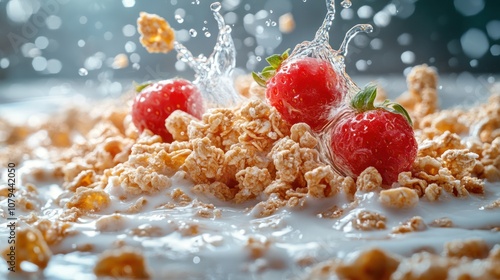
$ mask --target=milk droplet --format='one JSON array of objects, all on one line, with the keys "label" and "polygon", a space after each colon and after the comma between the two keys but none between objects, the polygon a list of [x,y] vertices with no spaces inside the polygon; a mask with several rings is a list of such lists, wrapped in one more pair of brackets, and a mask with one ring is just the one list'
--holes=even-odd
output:
[{"label": "milk droplet", "polygon": [[341,3],[341,4],[343,8],[347,8],[351,7],[352,3],[350,0],[343,0]]},{"label": "milk droplet", "polygon": [[191,29],[190,28],[189,33],[191,37],[196,37],[197,35],[197,31],[195,29]]},{"label": "milk droplet", "polygon": [[84,68],[80,68],[78,71],[78,74],[81,76],[87,76],[88,74],[88,70]]},{"label": "milk droplet", "polygon": [[184,18],[183,17],[179,15],[175,15],[175,18],[178,23],[183,23],[184,22]]},{"label": "milk droplet", "polygon": [[207,31],[207,32],[204,33],[204,34],[207,38],[211,36],[211,33]]}]

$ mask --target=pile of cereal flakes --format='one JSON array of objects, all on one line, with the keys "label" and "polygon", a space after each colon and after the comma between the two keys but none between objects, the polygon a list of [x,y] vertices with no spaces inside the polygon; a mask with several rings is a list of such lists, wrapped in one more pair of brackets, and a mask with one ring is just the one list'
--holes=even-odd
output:
[{"label": "pile of cereal flakes", "polygon": [[[74,107],[35,123],[16,125],[0,118],[2,147],[0,151],[1,164],[45,161],[51,164],[32,166],[15,193],[19,213],[17,269],[21,270],[21,261],[30,262],[42,270],[48,266],[55,252],[62,253],[58,246],[81,231],[77,225],[83,221],[94,221],[96,234],[118,227],[126,215],[155,211],[192,208],[198,220],[216,221],[227,214],[221,204],[257,219],[271,216],[281,210],[300,211],[315,201],[324,201],[341,196],[347,198],[348,206],[330,204],[317,215],[327,221],[344,219],[347,212],[357,207],[360,193],[374,193],[386,209],[410,211],[423,201],[439,203],[441,197],[446,194],[459,200],[470,196],[488,196],[484,182],[500,182],[500,94],[492,94],[488,102],[472,108],[438,110],[437,74],[431,67],[415,66],[407,78],[408,91],[397,99],[411,114],[419,147],[418,156],[411,170],[400,173],[398,183],[391,188],[383,187],[381,176],[375,168],[368,168],[356,179],[336,174],[331,167],[323,162],[318,151],[318,140],[305,123],[288,126],[274,108],[265,103],[261,89],[244,76],[237,79],[237,88],[248,100],[236,108],[217,108],[208,110],[200,120],[180,111],[173,113],[164,124],[174,138],[173,143],[162,143],[161,138],[146,132],[139,134],[130,119],[130,96],[88,109]],[[341,279],[479,279],[500,279],[500,245],[493,246],[480,238],[446,242],[442,252],[423,249],[404,256],[380,249],[360,250],[349,258],[332,258],[325,261],[302,259],[300,265],[304,272],[303,278],[318,279],[337,276]],[[98,276],[152,277],[152,271],[140,248],[117,241],[101,251],[86,242],[72,246],[73,251],[99,254],[93,272]],[[359,231],[386,230],[388,218],[384,212],[365,209],[352,218],[352,226]],[[394,234],[422,232],[431,227],[454,227],[453,221],[445,218],[429,222],[417,215],[389,230]],[[272,242],[248,238],[246,248],[256,260],[273,246]],[[186,237],[204,235],[204,227],[193,221],[179,225],[173,230]],[[166,234],[155,227],[138,227],[127,234],[158,239]],[[52,199],[49,190],[38,186],[39,182],[57,182],[61,192]],[[484,207],[485,211],[500,211],[500,196]],[[180,178],[190,183],[190,191],[177,187],[172,178]],[[126,207],[113,209],[113,197],[128,203]],[[5,183],[0,188],[1,200],[7,197],[7,187]],[[6,221],[7,213],[3,206],[0,212],[2,224]],[[164,202],[153,202],[152,197],[164,195]],[[500,229],[499,221],[488,230],[495,231]],[[478,137],[465,140],[464,136],[472,134]],[[48,214],[43,209],[57,209]]]}]

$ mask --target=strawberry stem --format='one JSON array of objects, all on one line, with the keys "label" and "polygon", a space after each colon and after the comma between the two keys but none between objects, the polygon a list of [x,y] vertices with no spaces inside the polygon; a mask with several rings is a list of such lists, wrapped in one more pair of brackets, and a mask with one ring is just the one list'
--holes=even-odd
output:
[{"label": "strawberry stem", "polygon": [[375,105],[374,102],[376,98],[377,92],[377,85],[370,84],[356,94],[351,101],[351,106],[355,109],[360,113],[371,110],[382,109],[393,113],[402,115],[406,119],[410,125],[413,125],[412,121],[410,116],[404,107],[398,103],[387,100],[380,104]]},{"label": "strawberry stem", "polygon": [[149,81],[139,84],[135,82],[134,83],[135,90],[138,94],[140,92],[145,88],[153,83],[152,81]]}]

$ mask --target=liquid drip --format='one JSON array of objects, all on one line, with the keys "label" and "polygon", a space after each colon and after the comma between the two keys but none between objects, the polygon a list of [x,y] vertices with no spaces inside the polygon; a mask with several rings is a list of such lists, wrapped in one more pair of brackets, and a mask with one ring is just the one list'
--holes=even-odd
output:
[{"label": "liquid drip", "polygon": [[232,73],[235,67],[236,59],[236,52],[233,40],[231,34],[231,27],[225,24],[224,19],[220,13],[221,5],[219,2],[213,2],[210,7],[218,24],[219,31],[216,44],[212,53],[208,58],[202,54],[195,58],[189,50],[179,42],[175,42],[174,46],[178,54],[178,59],[186,63],[195,71],[196,77],[194,82],[200,89],[206,102],[208,107],[216,107],[220,106],[229,107],[233,106],[241,100],[240,96],[236,91],[233,85]]}]

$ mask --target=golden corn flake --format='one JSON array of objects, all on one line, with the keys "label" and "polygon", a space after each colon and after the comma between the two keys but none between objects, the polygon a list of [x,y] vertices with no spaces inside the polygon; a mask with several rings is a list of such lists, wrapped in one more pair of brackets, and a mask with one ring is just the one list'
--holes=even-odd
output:
[{"label": "golden corn flake", "polygon": [[145,12],[141,12],[139,17],[137,21],[138,30],[141,35],[140,40],[141,44],[146,48],[148,52],[153,53],[166,53],[170,51],[174,48],[175,35],[174,31],[170,26],[166,20],[159,16],[154,14],[150,14]]},{"label": "golden corn flake", "polygon": [[[16,256],[15,254],[16,271],[22,271],[21,264],[26,261],[36,265],[39,269],[43,270],[48,264],[52,255],[52,253],[43,236],[41,232],[37,229],[32,227],[26,228],[20,228],[16,230]],[[6,248],[2,254],[3,258],[7,261],[9,261],[9,256],[6,254],[10,253],[10,248]]]},{"label": "golden corn flake", "polygon": [[398,268],[399,260],[391,255],[379,249],[371,249],[359,253],[354,257],[346,261],[340,262],[335,269],[336,274],[338,275],[340,279],[364,279],[368,280],[385,279],[391,279],[390,277],[394,271]]},{"label": "golden corn flake", "polygon": [[269,239],[263,239],[263,240],[252,237],[251,237],[247,239],[246,247],[249,251],[251,259],[257,259],[263,257],[269,249],[271,245],[271,243]]},{"label": "golden corn flake", "polygon": [[108,207],[111,201],[108,194],[102,190],[96,189],[90,189],[85,187],[81,187],[77,189],[77,190],[75,195],[66,203],[66,207],[69,208],[76,207],[86,212],[97,212]]},{"label": "golden corn flake", "polygon": [[138,250],[130,247],[123,247],[118,249],[111,249],[104,252],[100,255],[94,268],[94,272],[96,276],[101,277],[123,278],[136,279],[149,279],[151,274],[143,256]]},{"label": "golden corn flake", "polygon": [[384,206],[394,208],[411,208],[415,207],[418,203],[419,199],[418,194],[414,190],[404,187],[392,188],[394,189],[382,190],[380,193],[379,200]]}]

